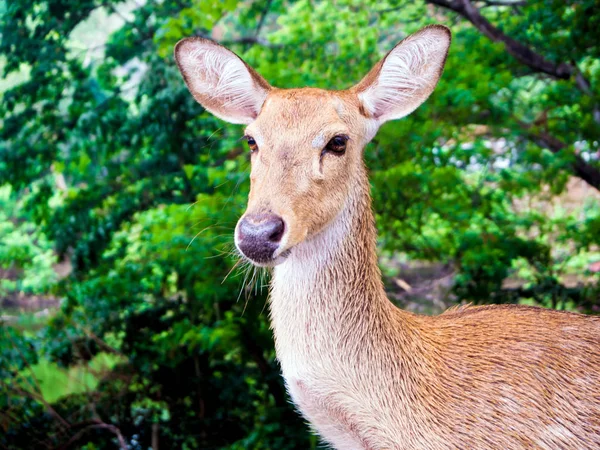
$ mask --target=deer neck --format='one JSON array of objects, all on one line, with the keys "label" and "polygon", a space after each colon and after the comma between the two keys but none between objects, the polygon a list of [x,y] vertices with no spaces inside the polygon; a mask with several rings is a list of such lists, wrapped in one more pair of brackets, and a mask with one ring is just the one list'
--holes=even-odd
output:
[{"label": "deer neck", "polygon": [[317,235],[295,247],[286,261],[275,267],[273,275],[270,307],[278,357],[285,372],[297,367],[306,367],[306,362],[329,361],[332,354],[346,353],[357,358],[362,358],[355,349],[357,342],[361,342],[361,349],[370,355],[368,348],[374,332],[389,326],[393,314],[390,310],[395,308],[386,297],[377,263],[376,246],[376,234],[367,177],[363,169],[360,181],[350,193],[345,206],[336,219]]}]

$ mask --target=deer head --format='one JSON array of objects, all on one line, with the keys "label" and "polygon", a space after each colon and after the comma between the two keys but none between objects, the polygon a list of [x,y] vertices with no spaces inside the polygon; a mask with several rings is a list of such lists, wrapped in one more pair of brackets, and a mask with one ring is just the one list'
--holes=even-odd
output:
[{"label": "deer head", "polygon": [[188,88],[196,100],[210,112],[228,122],[247,125],[245,135],[251,154],[251,187],[247,210],[236,225],[235,242],[242,254],[257,265],[272,266],[283,262],[296,246],[325,229],[338,215],[344,206],[350,189],[363,178],[362,150],[384,122],[407,116],[427,99],[434,89],[442,72],[451,39],[449,30],[444,25],[429,26],[406,38],[395,47],[355,86],[347,90],[333,91],[312,88],[280,89],[273,87],[233,52],[207,39],[190,38],[180,41],[175,48],[175,58]]}]

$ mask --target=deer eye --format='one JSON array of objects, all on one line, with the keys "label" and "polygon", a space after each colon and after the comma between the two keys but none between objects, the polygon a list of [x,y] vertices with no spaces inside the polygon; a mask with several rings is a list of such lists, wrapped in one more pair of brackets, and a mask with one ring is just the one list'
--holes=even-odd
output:
[{"label": "deer eye", "polygon": [[255,139],[250,136],[245,136],[245,138],[250,149],[251,153],[258,151],[258,147],[256,142]]},{"label": "deer eye", "polygon": [[345,135],[336,135],[330,140],[322,152],[329,152],[335,154],[340,155],[344,153],[346,149],[346,145],[349,137]]}]

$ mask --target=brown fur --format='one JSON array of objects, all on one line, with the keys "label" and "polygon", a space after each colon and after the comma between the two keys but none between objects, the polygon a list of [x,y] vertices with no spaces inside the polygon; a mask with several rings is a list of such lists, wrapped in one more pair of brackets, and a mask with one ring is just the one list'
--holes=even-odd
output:
[{"label": "brown fur", "polygon": [[[307,419],[338,448],[403,449],[600,449],[600,318],[517,305],[465,307],[434,317],[418,316],[397,309],[388,301],[378,278],[372,217],[366,206],[354,219],[348,245],[340,250],[329,269],[318,276],[304,300],[311,313],[301,318],[282,318],[290,311],[276,290],[273,294],[273,321],[279,355],[288,352],[288,334],[294,332],[313,348],[305,348],[308,360],[319,361],[325,375],[336,374],[332,378],[314,373],[299,378],[297,388],[290,386],[292,396]],[[311,333],[298,333],[298,329],[288,331],[291,322],[307,324],[311,314],[326,316],[331,323],[322,327],[324,336],[320,337],[314,323],[308,325]],[[360,204],[369,202],[366,183],[357,190],[361,193]],[[336,440],[344,433],[352,437],[355,447],[346,440]],[[343,427],[343,433],[331,432],[332,426]],[[289,286],[290,292],[300,286]]]},{"label": "brown fur", "polygon": [[[246,214],[274,214],[285,220],[285,234],[274,256],[270,307],[277,354],[290,395],[298,408],[322,438],[337,449],[600,449],[600,318],[522,306],[459,307],[436,317],[419,316],[397,309],[386,297],[377,263],[376,235],[367,175],[361,152],[382,121],[406,115],[428,97],[439,78],[449,43],[449,32],[443,27],[429,27],[406,40],[394,49],[409,58],[410,75],[419,81],[414,89],[406,81],[395,86],[393,76],[386,79],[386,92],[375,92],[386,64],[397,64],[397,54],[385,58],[353,89],[335,92],[309,88],[282,90],[271,87],[252,70],[248,89],[256,91],[257,103],[228,96],[213,98],[200,81],[188,77],[203,74],[210,58],[195,63],[194,56],[216,46],[212,43],[183,41],[175,50],[187,83],[195,97],[216,114],[240,123],[250,123],[245,132],[256,140],[259,149],[252,157],[251,190]],[[344,156],[322,152],[328,140],[341,133],[350,137]],[[399,97],[412,96],[406,103],[388,101],[396,86]],[[235,58],[220,46],[215,52],[219,58]],[[206,71],[214,82],[215,72],[210,66]],[[224,81],[236,87],[237,78]]]}]

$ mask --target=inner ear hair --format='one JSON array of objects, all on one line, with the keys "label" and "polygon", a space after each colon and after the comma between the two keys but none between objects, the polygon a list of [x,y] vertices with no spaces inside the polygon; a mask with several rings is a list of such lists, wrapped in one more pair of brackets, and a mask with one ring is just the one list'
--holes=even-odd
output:
[{"label": "inner ear hair", "polygon": [[210,40],[198,37],[185,38],[175,46],[175,59],[186,84],[195,99],[205,108],[218,117],[232,123],[249,124],[257,117],[271,87],[258,73],[233,52],[222,46]]},{"label": "inner ear hair", "polygon": [[382,123],[389,120],[399,119],[409,114],[425,101],[433,91],[443,71],[451,40],[451,32],[447,27],[440,25],[432,25],[424,28],[406,38],[393,48],[353,89],[368,115]]}]

